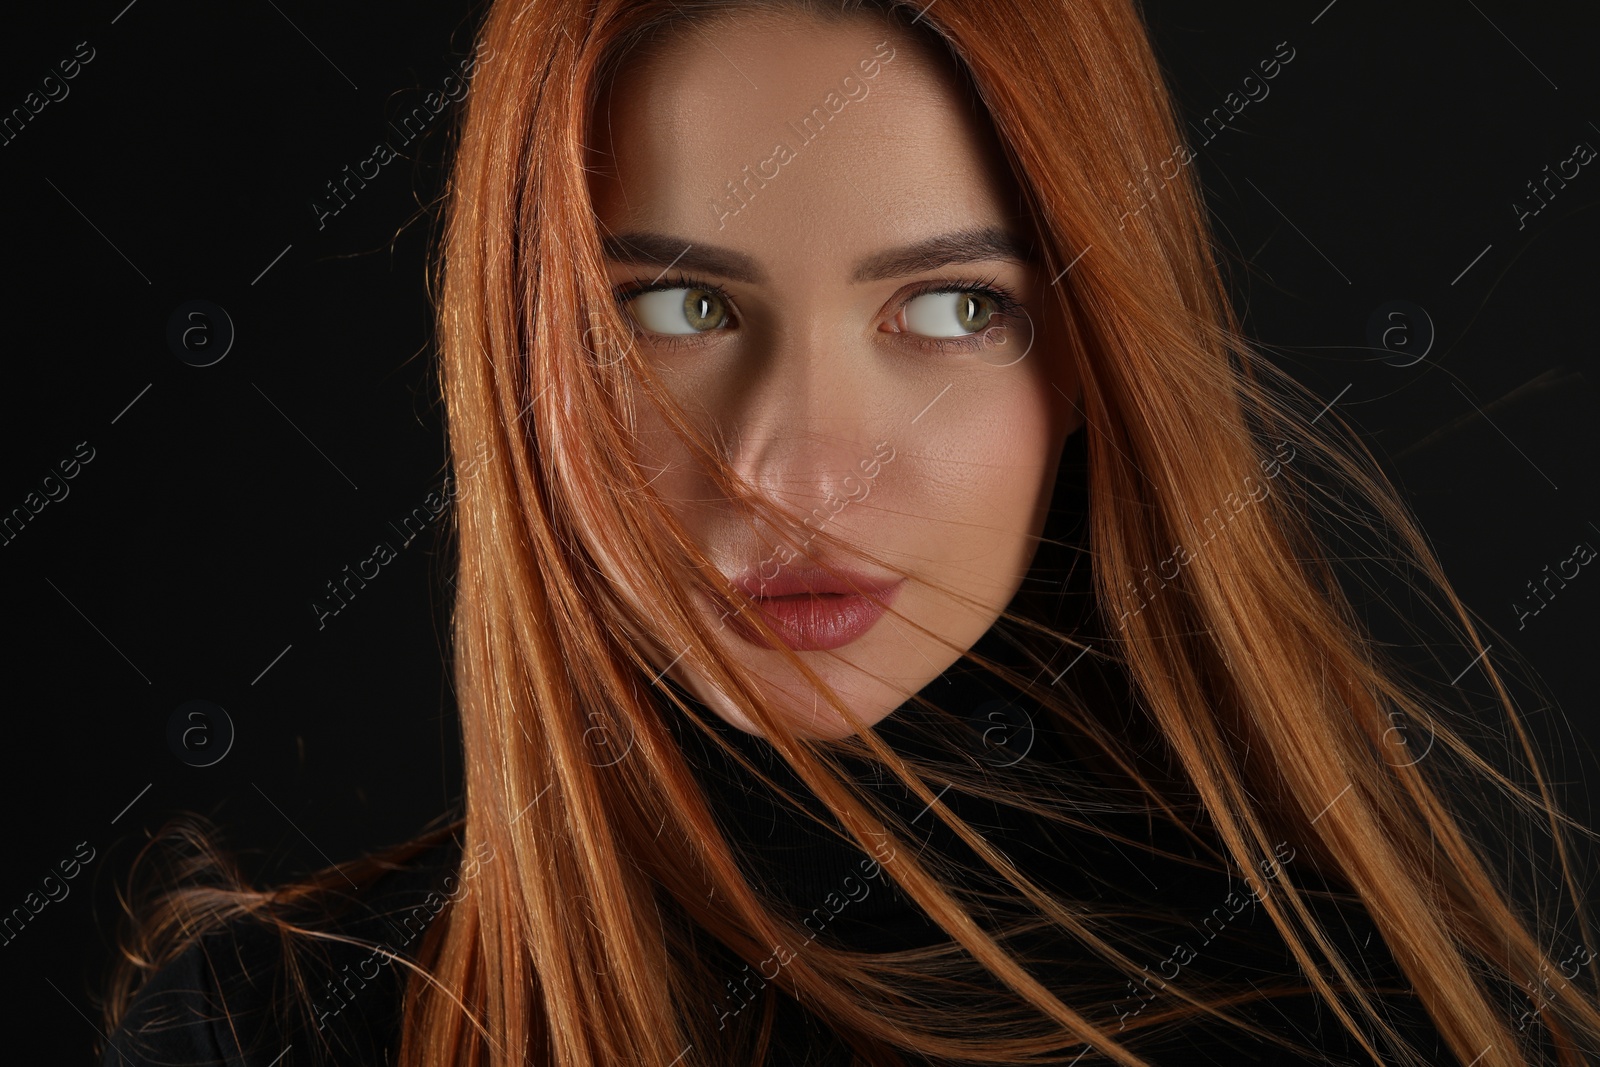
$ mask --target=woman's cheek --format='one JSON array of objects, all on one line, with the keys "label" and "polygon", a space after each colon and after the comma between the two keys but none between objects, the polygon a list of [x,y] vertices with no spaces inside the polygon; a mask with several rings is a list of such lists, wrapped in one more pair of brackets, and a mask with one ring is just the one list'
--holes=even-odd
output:
[{"label": "woman's cheek", "polygon": [[985,421],[995,431],[985,435],[983,446],[983,462],[993,474],[996,492],[991,494],[1007,507],[1007,514],[1031,512],[1047,471],[1053,470],[1055,461],[1050,402],[1031,388],[1020,388],[1008,392],[1004,406]]},{"label": "woman's cheek", "polygon": [[694,498],[697,479],[689,467],[687,449],[650,404],[642,403],[642,409],[635,412],[636,434],[632,454],[641,471],[641,477],[662,500],[677,511],[681,519],[688,519],[682,503]]},{"label": "woman's cheek", "polygon": [[946,519],[964,532],[958,536],[986,555],[997,551],[1008,558],[1016,553],[1014,543],[1024,541],[1038,494],[1038,473],[1032,458],[1042,445],[1031,409],[1019,404],[1016,415],[1001,410],[964,412],[961,421],[968,429],[935,454],[948,458],[925,473],[924,484],[944,490]]}]

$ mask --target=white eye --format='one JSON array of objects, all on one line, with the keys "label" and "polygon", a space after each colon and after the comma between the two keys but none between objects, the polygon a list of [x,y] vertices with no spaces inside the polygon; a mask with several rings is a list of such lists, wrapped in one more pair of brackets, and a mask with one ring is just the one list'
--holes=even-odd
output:
[{"label": "white eye", "polygon": [[704,332],[718,328],[727,318],[727,309],[722,299],[715,293],[705,289],[681,288],[650,290],[631,298],[628,303],[635,320],[645,329],[654,333],[682,335]]},{"label": "white eye", "polygon": [[932,337],[959,337],[982,331],[998,309],[994,300],[975,291],[923,293],[905,304],[904,313],[907,327],[910,331]]}]

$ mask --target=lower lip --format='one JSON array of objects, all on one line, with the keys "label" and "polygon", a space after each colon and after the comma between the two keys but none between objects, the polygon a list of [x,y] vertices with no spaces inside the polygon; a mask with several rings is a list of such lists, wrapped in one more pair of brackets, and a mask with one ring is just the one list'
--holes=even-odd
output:
[{"label": "lower lip", "polygon": [[[857,640],[875,625],[892,602],[904,579],[876,594],[877,603],[863,595],[811,594],[783,597],[759,597],[753,599],[765,622],[785,645],[796,651],[816,651],[836,649]],[[774,647],[737,615],[730,615],[727,621],[736,634],[752,645],[769,650]]]}]

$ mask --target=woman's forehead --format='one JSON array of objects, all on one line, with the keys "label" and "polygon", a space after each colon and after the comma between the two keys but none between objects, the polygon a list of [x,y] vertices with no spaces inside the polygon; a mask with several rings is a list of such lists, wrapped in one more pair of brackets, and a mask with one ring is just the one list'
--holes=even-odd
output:
[{"label": "woman's forehead", "polygon": [[972,105],[950,67],[914,39],[871,18],[777,22],[764,14],[683,27],[659,46],[625,64],[595,109],[588,164],[597,213],[607,229],[668,232],[732,247],[769,248],[772,238],[818,250],[825,246],[854,261],[864,249],[904,244],[928,234],[1009,216],[1015,202],[1013,182],[993,129]]}]

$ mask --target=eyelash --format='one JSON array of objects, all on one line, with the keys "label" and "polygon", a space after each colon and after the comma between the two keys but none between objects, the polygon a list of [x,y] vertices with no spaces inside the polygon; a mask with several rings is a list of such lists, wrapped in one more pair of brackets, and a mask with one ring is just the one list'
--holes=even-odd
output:
[{"label": "eyelash", "polygon": [[[974,333],[954,338],[930,338],[904,330],[898,334],[925,351],[940,353],[975,350],[983,345],[982,338],[992,327],[1013,325],[1016,316],[1023,311],[1022,304],[1008,287],[998,282],[997,275],[983,279],[930,280],[917,285],[904,299],[903,304],[929,293],[976,293],[993,301],[996,308],[989,325]],[[714,294],[732,310],[735,305],[731,295],[722,286],[676,272],[673,276],[651,283],[636,283],[618,286],[614,291],[615,298],[623,311],[628,301],[647,292],[687,288],[703,290]],[[723,331],[724,327],[695,334],[667,335],[651,335],[652,343],[669,348],[693,347],[703,343],[705,336]],[[635,329],[641,334],[648,332],[634,323]]]}]

